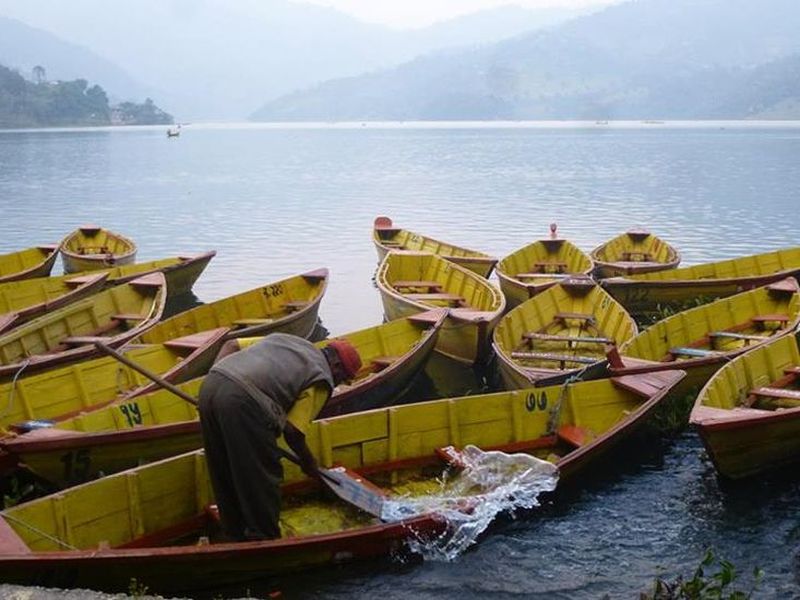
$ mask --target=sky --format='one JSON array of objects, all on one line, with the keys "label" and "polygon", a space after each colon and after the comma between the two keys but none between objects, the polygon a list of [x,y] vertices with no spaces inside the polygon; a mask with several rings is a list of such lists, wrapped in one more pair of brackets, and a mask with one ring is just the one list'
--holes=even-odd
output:
[{"label": "sky", "polygon": [[419,27],[465,14],[496,7],[515,4],[527,8],[579,8],[611,4],[615,0],[294,0],[299,2],[303,2],[332,7],[366,21],[378,23],[400,28]]}]

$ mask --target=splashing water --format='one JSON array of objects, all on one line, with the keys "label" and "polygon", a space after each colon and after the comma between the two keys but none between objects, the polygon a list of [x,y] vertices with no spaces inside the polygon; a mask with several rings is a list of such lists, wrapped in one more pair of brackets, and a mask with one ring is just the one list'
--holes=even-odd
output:
[{"label": "splashing water", "polygon": [[460,457],[465,467],[453,476],[442,476],[437,493],[414,497],[403,495],[391,498],[384,503],[382,517],[383,521],[397,521],[435,512],[446,520],[447,528],[440,536],[432,539],[413,539],[408,542],[409,549],[429,560],[452,561],[472,545],[498,514],[519,509],[530,509],[539,505],[538,497],[543,492],[555,490],[558,479],[558,468],[554,465],[526,454],[507,454],[496,451],[485,452],[474,446],[465,446]]}]

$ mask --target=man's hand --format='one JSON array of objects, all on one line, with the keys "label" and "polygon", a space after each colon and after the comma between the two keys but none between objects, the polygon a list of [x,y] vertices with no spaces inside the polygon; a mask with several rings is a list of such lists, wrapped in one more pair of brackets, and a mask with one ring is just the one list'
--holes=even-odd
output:
[{"label": "man's hand", "polygon": [[321,477],[316,459],[310,451],[306,443],[304,434],[288,421],[287,422],[284,428],[284,437],[288,445],[295,453],[299,458],[301,468],[306,475],[312,478],[320,479]]}]

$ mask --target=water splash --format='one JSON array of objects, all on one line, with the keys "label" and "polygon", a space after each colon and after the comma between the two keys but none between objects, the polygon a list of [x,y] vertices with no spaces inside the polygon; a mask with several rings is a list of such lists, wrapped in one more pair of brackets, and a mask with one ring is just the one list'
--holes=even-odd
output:
[{"label": "water splash", "polygon": [[526,454],[507,454],[496,451],[485,452],[474,446],[466,446],[461,453],[464,467],[451,477],[443,476],[436,493],[419,496],[400,495],[384,502],[382,520],[397,521],[433,512],[442,516],[447,523],[447,529],[435,539],[411,539],[408,543],[410,550],[428,560],[452,561],[472,545],[498,514],[519,509],[530,509],[539,505],[538,497],[543,492],[555,490],[558,479],[558,468],[554,465]]}]

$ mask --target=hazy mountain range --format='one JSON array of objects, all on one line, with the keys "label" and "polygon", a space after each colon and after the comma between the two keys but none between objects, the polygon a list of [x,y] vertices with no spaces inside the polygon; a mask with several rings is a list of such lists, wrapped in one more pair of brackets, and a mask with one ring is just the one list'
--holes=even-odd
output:
[{"label": "hazy mountain range", "polygon": [[800,118],[800,79],[797,72],[800,61],[800,3],[793,0],[639,0],[616,5],[564,24],[477,49],[431,54],[389,70],[327,82],[268,103],[254,115],[262,120],[475,119],[757,118]]},{"label": "hazy mountain range", "polygon": [[[433,50],[452,46],[490,43],[522,32],[566,21],[577,11],[555,9],[532,11],[509,7],[483,12],[416,30],[397,30],[360,21],[333,9],[283,0],[139,0],[132,2],[97,0],[0,0],[0,15],[17,19],[30,26],[23,32],[18,29],[11,44],[0,45],[0,63],[27,71],[37,64],[44,66],[51,77],[66,78],[78,76],[100,83],[113,97],[151,96],[181,119],[243,119],[266,101],[322,81],[395,65]],[[0,40],[10,24],[6,19],[0,26]],[[46,39],[45,31],[59,38]]]},{"label": "hazy mountain range", "polygon": [[50,79],[82,78],[103,86],[113,100],[152,98],[180,120],[242,119],[249,115],[262,120],[572,119],[765,118],[800,118],[800,2],[793,0],[628,0],[590,11],[524,10],[513,6],[477,13],[417,30],[398,30],[362,22],[332,9],[284,0],[138,0],[134,2],[98,0],[0,0],[0,14],[12,18],[0,18],[0,62],[29,76],[34,65],[44,66]]}]

